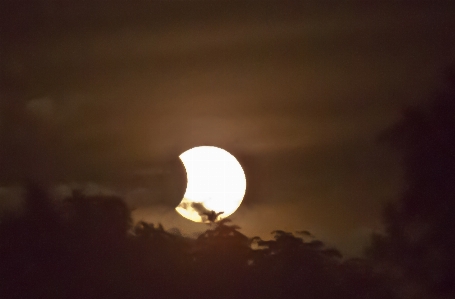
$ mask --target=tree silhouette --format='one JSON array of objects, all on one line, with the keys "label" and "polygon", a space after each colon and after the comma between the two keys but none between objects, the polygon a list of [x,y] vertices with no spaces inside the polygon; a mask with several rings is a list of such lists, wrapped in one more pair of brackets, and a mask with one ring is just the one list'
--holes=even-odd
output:
[{"label": "tree silhouette", "polygon": [[194,202],[190,204],[192,208],[197,211],[203,221],[204,222],[209,221],[209,223],[212,223],[216,222],[219,216],[225,212],[221,211],[223,212],[216,212],[212,210],[208,210],[202,203],[198,202]]},{"label": "tree silhouette", "polygon": [[407,184],[402,197],[398,202],[389,204],[384,211],[385,235],[374,235],[368,254],[383,263],[391,265],[395,274],[409,278],[415,289],[420,293],[424,291],[435,296],[447,296],[455,293],[455,242],[453,236],[455,229],[455,153],[455,81],[449,77],[449,85],[446,91],[438,93],[426,106],[406,108],[401,121],[383,134],[382,139],[391,143],[400,152]]},{"label": "tree silhouette", "polygon": [[121,198],[114,196],[89,196],[80,191],[73,192],[71,196],[60,202],[54,201],[40,188],[29,187],[23,212],[0,219],[0,298],[184,298],[189,296],[200,298],[303,298],[389,298],[387,285],[377,277],[366,262],[343,261],[339,252],[333,248],[328,248],[308,232],[299,232],[306,240],[279,229],[273,232],[274,240],[265,241],[257,237],[249,238],[240,232],[240,228],[226,218],[208,223],[208,229],[196,239],[170,233],[160,224],[156,225],[142,221],[132,225],[129,210]]}]

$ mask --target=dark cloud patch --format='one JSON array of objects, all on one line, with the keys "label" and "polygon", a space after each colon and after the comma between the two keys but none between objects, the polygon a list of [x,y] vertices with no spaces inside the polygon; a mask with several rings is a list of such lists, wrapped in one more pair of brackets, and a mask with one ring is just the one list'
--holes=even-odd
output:
[{"label": "dark cloud patch", "polygon": [[209,213],[210,211],[207,209],[205,207],[202,203],[196,202],[192,202],[191,204],[191,208],[198,212],[198,213],[201,217]]}]

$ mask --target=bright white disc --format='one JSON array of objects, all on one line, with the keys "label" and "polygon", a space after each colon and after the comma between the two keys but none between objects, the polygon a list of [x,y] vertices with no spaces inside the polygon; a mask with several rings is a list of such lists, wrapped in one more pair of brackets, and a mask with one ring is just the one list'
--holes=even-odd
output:
[{"label": "bright white disc", "polygon": [[187,176],[187,187],[183,199],[176,209],[182,216],[196,222],[203,222],[204,220],[201,215],[200,203],[207,211],[224,212],[219,218],[224,218],[235,212],[242,202],[246,189],[246,178],[243,170],[240,164],[235,157],[223,149],[211,146],[201,146],[190,149],[179,156],[186,170]]}]

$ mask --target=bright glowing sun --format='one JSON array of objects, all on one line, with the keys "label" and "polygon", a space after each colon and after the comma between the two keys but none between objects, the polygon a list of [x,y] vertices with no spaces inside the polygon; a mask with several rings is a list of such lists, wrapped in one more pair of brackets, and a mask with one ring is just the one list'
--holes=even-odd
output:
[{"label": "bright glowing sun", "polygon": [[181,203],[176,207],[176,211],[184,217],[195,222],[204,222],[206,219],[200,216],[201,212],[200,204],[209,211],[224,212],[219,218],[224,218],[235,212],[240,205],[245,194],[246,186],[246,180],[244,172],[241,166],[235,157],[223,149],[211,146],[199,146],[191,149],[181,154],[180,158],[186,170],[187,176],[187,188]]}]

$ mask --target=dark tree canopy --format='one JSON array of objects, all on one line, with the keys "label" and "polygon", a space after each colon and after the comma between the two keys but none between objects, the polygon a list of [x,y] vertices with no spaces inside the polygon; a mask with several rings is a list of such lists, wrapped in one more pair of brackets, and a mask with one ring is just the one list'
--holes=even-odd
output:
[{"label": "dark tree canopy", "polygon": [[52,202],[45,192],[37,188],[31,188],[27,195],[23,213],[1,219],[0,226],[0,298],[232,298],[325,298],[391,298],[391,292],[384,286],[384,282],[364,260],[343,260],[338,250],[327,247],[308,232],[301,232],[304,238],[279,230],[273,232],[274,239],[265,241],[257,237],[249,238],[241,233],[238,226],[225,219],[208,224],[208,229],[196,239],[189,238],[167,232],[162,225],[143,222],[131,223],[130,212],[121,198],[105,196],[87,196],[80,192],[75,192],[63,202]]},{"label": "dark tree canopy", "polygon": [[377,235],[373,237],[373,244],[367,251],[379,261],[388,262],[405,275],[412,283],[430,294],[437,296],[447,296],[455,293],[455,239],[453,235],[455,229],[455,85],[453,68],[447,72],[449,83],[446,90],[437,94],[427,105],[420,107],[410,107],[404,111],[401,121],[382,136],[397,149],[402,159],[406,183],[402,197],[398,202],[389,204],[384,211],[385,235]]}]

